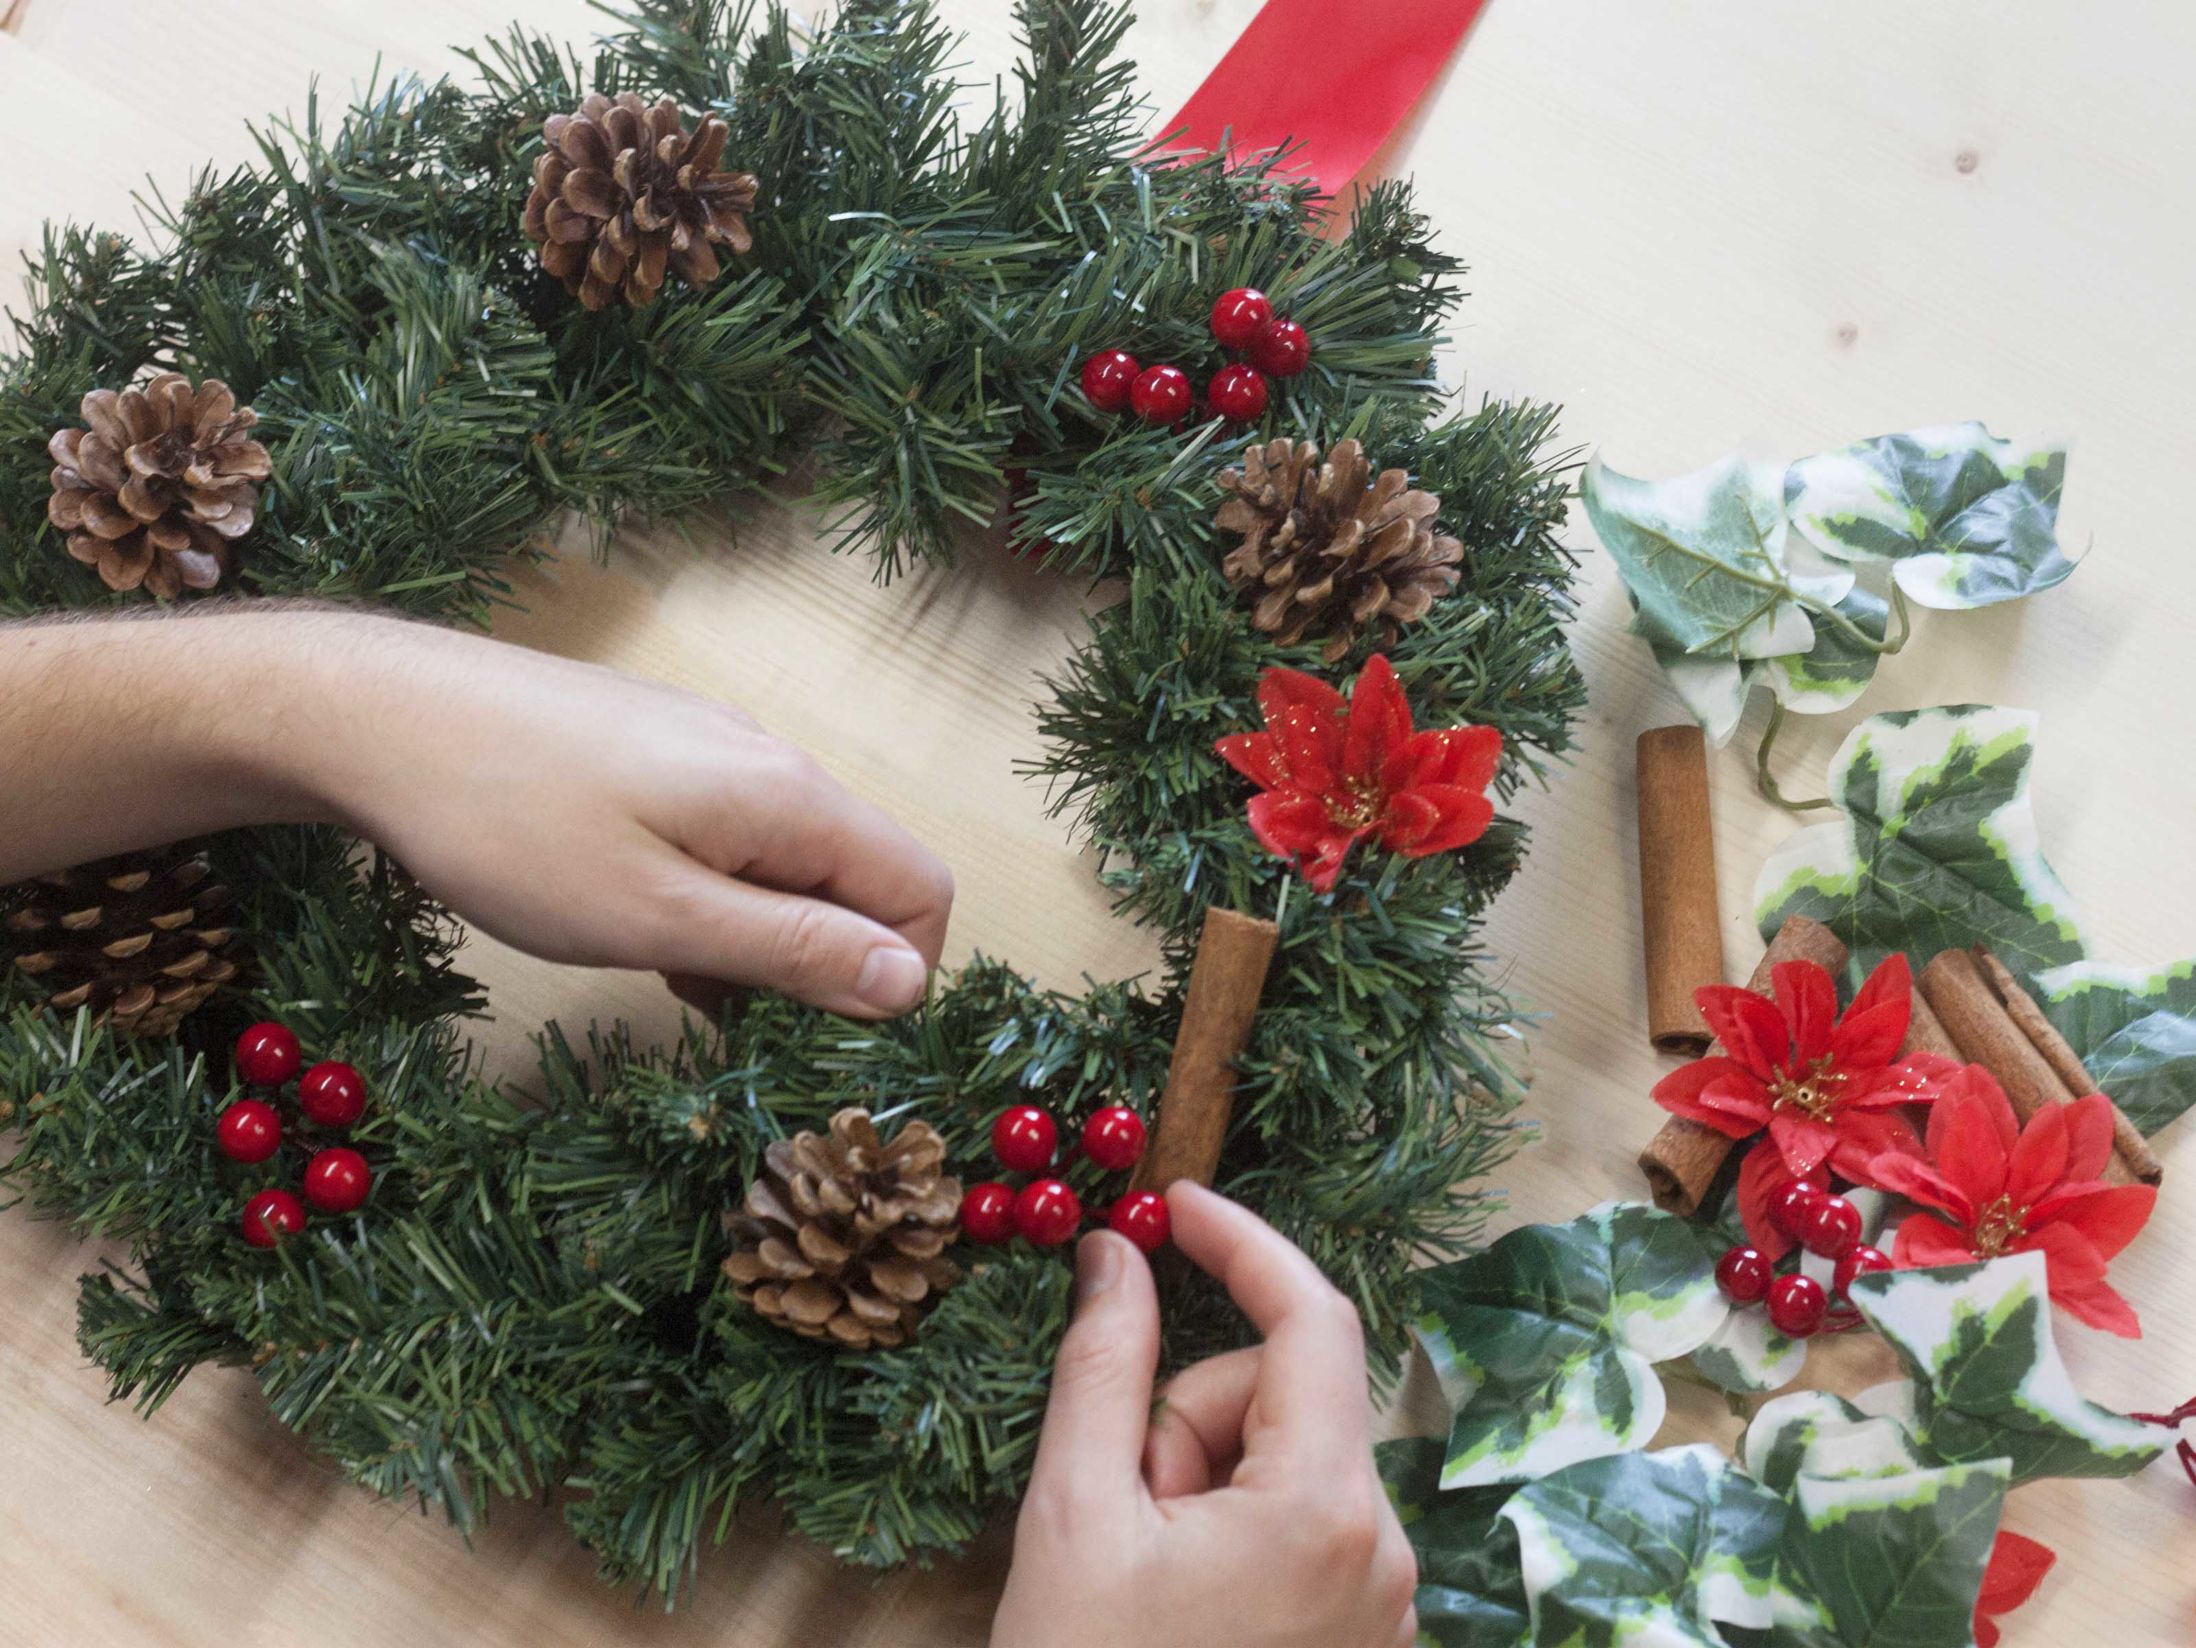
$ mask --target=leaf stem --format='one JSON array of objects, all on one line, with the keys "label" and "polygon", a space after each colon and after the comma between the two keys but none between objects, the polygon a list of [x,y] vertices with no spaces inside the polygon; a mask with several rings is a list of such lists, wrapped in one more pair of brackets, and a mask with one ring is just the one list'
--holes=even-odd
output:
[{"label": "leaf stem", "polygon": [[1770,716],[1757,752],[1757,789],[1763,797],[1783,809],[1796,814],[1811,810],[1836,809],[1839,803],[1827,797],[1798,800],[1786,799],[1771,772],[1769,763],[1771,751],[1782,729],[1786,713],[1784,703],[1772,695]]},{"label": "leaf stem", "polygon": [[1834,607],[1811,597],[1801,597],[1801,603],[1812,613],[1828,622],[1855,646],[1882,656],[1895,655],[1903,649],[1911,634],[1911,615],[1901,589],[1894,583],[1892,590],[1892,603],[1898,626],[1897,637],[1875,638]]}]

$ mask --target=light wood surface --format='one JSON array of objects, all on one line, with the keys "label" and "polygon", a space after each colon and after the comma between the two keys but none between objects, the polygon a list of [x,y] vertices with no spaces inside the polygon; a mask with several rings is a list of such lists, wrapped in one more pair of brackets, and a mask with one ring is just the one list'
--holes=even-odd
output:
[{"label": "light wood surface", "polygon": [[[1420,176],[1424,205],[1474,270],[1452,373],[1471,390],[1565,401],[1564,433],[1637,474],[1675,474],[1741,443],[1787,457],[1889,429],[1978,415],[2002,432],[2074,436],[2064,536],[2093,554],[2072,582],[2029,606],[1924,621],[1858,712],[1961,700],[2019,704],[2044,712],[2036,798],[2045,841],[2108,959],[2143,962],[2196,951],[2191,553],[2183,504],[2196,384],[2188,273],[2196,258],[2196,11],[2157,3],[1643,6],[1620,0],[1496,0],[1425,108],[1383,158]],[[0,1643],[134,1645],[681,1644],[950,1648],[981,1643],[1003,1553],[996,1539],[969,1565],[873,1583],[745,1516],[735,1552],[710,1559],[691,1603],[671,1618],[600,1588],[550,1509],[506,1506],[471,1552],[445,1527],[352,1490],[270,1421],[245,1376],[197,1373],[151,1425],[102,1405],[103,1384],[73,1348],[74,1275],[98,1257],[53,1226],[0,1218]],[[737,535],[628,540],[606,568],[576,549],[525,583],[508,638],[629,667],[741,701],[909,823],[956,864],[962,888],[950,953],[1000,953],[1055,983],[1133,971],[1147,959],[1012,762],[1032,749],[1029,701],[1076,631],[1077,594],[993,552],[886,589],[817,547],[811,518],[791,495],[747,513]],[[201,158],[243,159],[243,120],[393,66],[446,67],[445,47],[501,26],[512,0],[17,0],[0,68],[0,255],[32,242],[48,214],[124,225],[145,171],[174,187]],[[1606,562],[1590,558],[1576,643],[1593,688],[1574,765],[1526,803],[1534,855],[1488,932],[1515,991],[1549,1016],[1531,1035],[1540,1141],[1506,1171],[1514,1221],[1566,1217],[1607,1196],[1641,1194],[1631,1159],[1658,1119],[1643,1094],[1666,1064],[1645,1046],[1631,761],[1634,735],[1679,713],[1641,648],[1621,633],[1624,603]],[[2196,1490],[2165,1464],[2131,1484],[2040,1484],[2017,1494],[2008,1521],[2063,1552],[2040,1600],[2010,1625],[2011,1645],[2184,1644],[2196,1633]],[[2160,1408],[2196,1391],[2196,1127],[2168,1137],[2160,1215],[2114,1271],[2150,1331],[2132,1347],[2061,1323],[2076,1379],[2102,1401]],[[494,1058],[517,1071],[537,1022],[626,1015],[659,1030],[673,1021],[654,981],[541,968],[481,945],[472,959],[495,988]],[[1175,107],[1252,15],[1256,0],[1148,0],[1131,40],[1155,104]],[[1747,918],[1754,869],[1789,824],[1756,798],[1737,750],[1711,758],[1727,956],[1739,977],[1760,950]],[[946,0],[971,37],[962,61],[984,86],[1011,61],[1004,4]],[[1807,786],[1856,714],[1797,726],[1784,766]],[[1735,1433],[1717,1403],[1680,1393],[1664,1442]],[[529,0],[530,22],[585,35],[600,22],[579,0]],[[1812,1370],[1849,1388],[1886,1370],[1841,1345]]]}]

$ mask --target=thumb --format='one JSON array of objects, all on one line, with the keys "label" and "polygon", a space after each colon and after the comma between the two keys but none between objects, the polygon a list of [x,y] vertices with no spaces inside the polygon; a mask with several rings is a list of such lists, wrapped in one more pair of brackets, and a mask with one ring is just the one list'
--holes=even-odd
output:
[{"label": "thumb", "polygon": [[1031,1482],[1031,1493],[1067,1503],[1136,1489],[1150,1415],[1160,1333],[1152,1274],[1142,1254],[1120,1235],[1100,1230],[1085,1237],[1077,1251],[1077,1313],[1061,1343]]},{"label": "thumb", "polygon": [[861,1019],[904,1013],[923,1000],[928,968],[922,956],[895,930],[831,902],[733,881],[670,849],[676,861],[670,877],[669,916],[654,932],[652,947],[636,963],[666,973],[778,990],[810,1005]]}]

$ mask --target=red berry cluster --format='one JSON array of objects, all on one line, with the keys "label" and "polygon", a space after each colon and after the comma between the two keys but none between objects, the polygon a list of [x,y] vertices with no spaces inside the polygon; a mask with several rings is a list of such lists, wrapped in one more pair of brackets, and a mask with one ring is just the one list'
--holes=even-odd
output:
[{"label": "red berry cluster", "polygon": [[1716,1281],[1727,1298],[1737,1305],[1764,1304],[1772,1327],[1789,1339],[1802,1340],[1824,1330],[1841,1331],[1859,1321],[1848,1300],[1848,1289],[1857,1276],[1893,1269],[1891,1257],[1861,1241],[1865,1221],[1853,1202],[1805,1179],[1788,1186],[1771,1203],[1768,1215],[1779,1231],[1799,1243],[1806,1252],[1836,1262],[1832,1288],[1827,1289],[1813,1277],[1796,1272],[1779,1276],[1767,1255],[1753,1246],[1734,1246],[1723,1255],[1716,1268]]},{"label": "red berry cluster", "polygon": [[[1254,422],[1265,413],[1269,398],[1269,378],[1291,378],[1304,370],[1312,354],[1308,334],[1298,321],[1276,316],[1264,292],[1248,287],[1229,290],[1216,300],[1209,315],[1212,334],[1224,348],[1247,353],[1249,362],[1233,362],[1220,367],[1207,382],[1205,400],[1211,411],[1239,425]],[[1195,397],[1191,378],[1172,363],[1144,366],[1125,350],[1111,347],[1091,356],[1081,368],[1081,386],[1088,401],[1102,412],[1130,411],[1142,421],[1161,426],[1176,424],[1190,413]]]},{"label": "red berry cluster", "polygon": [[[1009,1173],[1033,1175],[1019,1190],[996,1180],[973,1185],[964,1194],[960,1215],[963,1232],[971,1241],[999,1244],[1018,1236],[1040,1247],[1058,1247],[1077,1235],[1084,1222],[1083,1200],[1058,1174],[1078,1154],[1106,1174],[1129,1171],[1142,1159],[1147,1143],[1146,1125],[1136,1111],[1119,1105],[1097,1109],[1082,1125],[1078,1149],[1056,1166],[1060,1133],[1052,1113],[1033,1104],[1008,1108],[994,1123],[991,1133],[992,1153]],[[1130,1192],[1114,1201],[1106,1217],[1109,1227],[1149,1253],[1166,1244],[1171,1224],[1164,1197],[1154,1192]]]},{"label": "red berry cluster", "polygon": [[[337,1131],[354,1125],[364,1113],[367,1099],[365,1079],[355,1067],[339,1061],[322,1061],[299,1074],[302,1058],[298,1037],[284,1025],[272,1021],[251,1025],[235,1044],[233,1066],[238,1076],[261,1094],[232,1102],[217,1121],[217,1147],[231,1160],[252,1166],[274,1158],[283,1141],[283,1122],[277,1106],[283,1091],[295,1077],[297,1108],[306,1122]],[[271,1248],[280,1237],[304,1229],[307,1203],[324,1214],[353,1212],[366,1202],[373,1181],[369,1165],[358,1151],[341,1145],[317,1149],[306,1164],[302,1184],[304,1202],[284,1188],[264,1188],[247,1199],[241,1219],[242,1236],[252,1247]]]}]

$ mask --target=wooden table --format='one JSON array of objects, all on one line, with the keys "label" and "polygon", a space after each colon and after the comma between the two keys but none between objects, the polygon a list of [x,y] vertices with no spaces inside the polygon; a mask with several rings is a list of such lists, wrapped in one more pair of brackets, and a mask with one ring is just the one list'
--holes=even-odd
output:
[{"label": "wooden table", "polygon": [[[2029,606],[1923,621],[1919,644],[1884,670],[1862,712],[1942,702],[2010,702],[2044,711],[2037,804],[2046,843],[2111,960],[2148,961],[2196,951],[2196,764],[2187,431],[2196,425],[2196,335],[2187,307],[2196,243],[2196,12],[2133,0],[2086,6],[1639,6],[1623,0],[1498,0],[1386,163],[1419,174],[1424,204],[1475,270],[1453,371],[1471,390],[1563,400],[1566,434],[1637,474],[1675,474],[1742,443],[1788,457],[1897,427],[1980,415],[2002,432],[2076,436],[2064,538],[2095,553],[2068,586]],[[873,1583],[746,1516],[736,1556],[712,1558],[692,1602],[670,1618],[600,1587],[551,1510],[505,1506],[471,1552],[445,1527],[352,1490],[268,1419],[248,1377],[201,1371],[149,1426],[113,1409],[73,1345],[75,1274],[97,1257],[55,1227],[1,1219],[0,1643],[231,1648],[246,1644],[679,1644],[949,1647],[983,1641],[1004,1542],[962,1567]],[[955,861],[962,889],[949,955],[983,948],[1060,983],[1135,970],[1146,957],[1011,761],[1030,750],[1034,680],[1076,633],[1076,594],[994,553],[884,589],[818,547],[810,516],[790,498],[749,513],[736,546],[624,541],[607,568],[575,549],[527,581],[509,639],[637,669],[746,703]],[[172,188],[201,157],[245,158],[245,118],[301,102],[310,75],[335,95],[375,66],[448,67],[445,46],[501,27],[512,0],[0,0],[0,253],[31,242],[47,214],[123,225],[147,168]],[[1575,639],[1593,690],[1574,766],[1527,803],[1535,852],[1490,925],[1515,991],[1551,1015],[1532,1035],[1540,1141],[1506,1171],[1514,1221],[1560,1218],[1639,1188],[1630,1158],[1655,1121],[1644,1092],[1665,1066],[1644,1045],[1629,754],[1636,731],[1678,717],[1595,558]],[[2010,1633],[2014,1647],[2187,1643],[2196,1624],[2196,1491],[2164,1464],[2133,1484],[2041,1484],[2017,1495],[2008,1522],[2059,1546],[2062,1564]],[[2196,1390],[2196,1125],[2167,1138],[2168,1192],[2150,1232],[2114,1269],[2150,1330],[2132,1347],[2061,1324],[2076,1378],[2101,1401],[2159,1408]],[[623,1015],[659,1032],[674,1020],[653,980],[545,968],[481,944],[470,959],[495,988],[491,1056],[518,1071],[536,1023]],[[1176,106],[1251,16],[1257,0],[1148,0],[1131,40],[1155,104]],[[1755,796],[1736,749],[1713,762],[1729,959],[1741,976],[1759,948],[1745,915],[1755,867],[1789,823]],[[982,83],[1012,60],[1006,8],[993,0],[945,0]],[[1855,715],[1788,734],[1786,770],[1806,785]],[[1663,1442],[1733,1434],[1718,1404],[1680,1394]],[[530,22],[583,35],[600,24],[579,0],[530,0]],[[1886,1371],[1841,1345],[1814,1372],[1847,1385]]]}]

